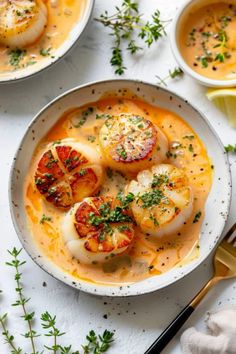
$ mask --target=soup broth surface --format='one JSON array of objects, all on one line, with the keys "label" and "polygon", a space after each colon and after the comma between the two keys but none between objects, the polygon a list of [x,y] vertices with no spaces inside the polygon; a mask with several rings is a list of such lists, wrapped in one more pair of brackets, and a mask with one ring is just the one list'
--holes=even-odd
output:
[{"label": "soup broth surface", "polygon": [[235,35],[236,31],[236,7],[235,3],[227,2],[219,2],[202,7],[196,11],[190,12],[183,20],[180,27],[178,42],[180,50],[185,61],[193,70],[201,75],[214,79],[223,80],[232,79],[236,78],[236,39]]},{"label": "soup broth surface", "polygon": [[[34,153],[31,167],[25,185],[25,206],[28,223],[33,239],[45,255],[55,264],[66,272],[77,278],[93,282],[105,284],[117,284],[132,283],[156,275],[162,274],[177,265],[191,260],[197,257],[199,253],[198,241],[204,214],[205,203],[212,184],[212,166],[204,145],[192,128],[179,116],[167,110],[149,104],[138,99],[107,97],[84,107],[77,108],[65,113],[42,140]],[[166,159],[165,163],[173,163],[183,168],[187,175],[194,193],[194,205],[192,215],[180,231],[163,238],[153,237],[142,233],[138,226],[135,227],[135,237],[131,247],[123,254],[114,257],[103,264],[94,264],[86,265],[73,258],[66,247],[60,231],[62,219],[65,213],[44,201],[41,195],[35,187],[34,180],[35,167],[40,156],[48,143],[66,138],[73,138],[91,145],[95,149],[100,149],[98,139],[99,131],[104,121],[102,114],[117,115],[122,113],[137,114],[150,120],[166,134],[170,144],[178,142],[178,150],[172,155],[171,160]],[[116,196],[118,192],[124,189],[128,182],[135,177],[106,168],[106,178],[98,195],[107,195]],[[78,124],[85,112],[90,112],[82,125]],[[43,214],[48,217],[48,221],[41,222]]]}]

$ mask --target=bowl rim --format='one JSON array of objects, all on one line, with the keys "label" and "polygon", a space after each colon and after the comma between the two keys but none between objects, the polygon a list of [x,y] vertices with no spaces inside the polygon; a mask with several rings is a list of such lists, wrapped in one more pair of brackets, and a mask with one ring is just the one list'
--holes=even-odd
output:
[{"label": "bowl rim", "polygon": [[[170,37],[170,45],[172,53],[180,67],[185,72],[193,78],[202,84],[208,87],[219,88],[223,88],[236,86],[236,79],[222,80],[212,79],[205,76],[201,75],[196,72],[187,64],[182,55],[178,47],[176,37],[177,39],[177,29],[182,16],[186,12],[187,12],[193,3],[201,2],[203,0],[188,0],[178,9],[171,26]],[[220,0],[212,0],[216,2],[220,2]]]},{"label": "bowl rim", "polygon": [[[210,256],[217,246],[222,237],[222,233],[225,227],[229,214],[232,195],[232,182],[231,171],[228,156],[225,152],[224,146],[215,130],[209,122],[205,114],[200,111],[197,107],[178,94],[159,85],[147,81],[130,79],[109,79],[105,80],[99,80],[80,85],[68,90],[55,98],[41,109],[32,119],[27,126],[24,134],[19,143],[13,158],[10,170],[8,185],[8,193],[10,213],[13,225],[18,238],[21,243],[23,248],[34,262],[44,271],[50,275],[55,279],[78,290],[81,290],[92,295],[116,297],[125,297],[142,295],[155,292],[173,284],[189,275],[198,267]],[[103,284],[88,282],[80,278],[71,280],[66,278],[67,273],[57,266],[61,275],[60,277],[55,274],[56,272],[46,269],[42,263],[40,263],[40,258],[33,257],[22,237],[23,233],[19,228],[15,212],[13,208],[13,191],[12,187],[14,178],[15,165],[22,147],[29,131],[35,123],[48,109],[62,99],[79,90],[97,85],[102,85],[117,82],[122,82],[124,85],[129,83],[134,84],[143,84],[158,89],[162,90],[176,98],[182,100],[189,107],[195,111],[208,127],[216,140],[222,152],[222,153],[227,171],[228,182],[227,184],[228,192],[225,199],[226,211],[226,216],[221,223],[221,228],[219,228],[218,237],[212,249],[203,257],[191,262],[190,267],[174,279],[171,279],[157,288],[151,289],[142,288],[141,292],[136,290],[132,291],[132,285],[120,284],[115,286]],[[51,260],[49,261],[56,267]],[[46,260],[48,258],[44,256]]]},{"label": "bowl rim", "polygon": [[77,42],[83,34],[91,18],[95,3],[95,0],[86,0],[87,5],[85,7],[84,12],[85,12],[82,16],[82,18],[80,18],[74,23],[76,24],[81,23],[81,25],[80,29],[77,34],[73,40],[70,40],[70,42],[61,55],[52,59],[48,64],[46,64],[34,72],[27,74],[19,75],[19,77],[14,77],[11,79],[7,78],[1,78],[0,76],[0,85],[9,84],[19,82],[36,76],[40,74],[44,71],[50,68],[56,63],[60,61],[62,59],[74,48],[77,43]]}]

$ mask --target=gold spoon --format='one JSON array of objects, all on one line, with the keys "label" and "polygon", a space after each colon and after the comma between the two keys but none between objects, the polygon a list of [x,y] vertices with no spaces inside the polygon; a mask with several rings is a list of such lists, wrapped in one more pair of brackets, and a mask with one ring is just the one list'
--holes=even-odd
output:
[{"label": "gold spoon", "polygon": [[162,333],[145,353],[146,354],[157,354],[161,352],[176,334],[192,313],[196,308],[203,298],[208,292],[211,288],[221,280],[231,278],[236,276],[236,234],[234,235],[236,228],[236,222],[226,234],[224,238],[219,245],[216,250],[214,257],[214,275],[200,291],[184,309],[180,313]]}]

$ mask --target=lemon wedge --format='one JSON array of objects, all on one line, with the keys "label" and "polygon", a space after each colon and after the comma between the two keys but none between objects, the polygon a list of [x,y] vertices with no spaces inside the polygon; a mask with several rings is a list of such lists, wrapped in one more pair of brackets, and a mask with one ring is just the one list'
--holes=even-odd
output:
[{"label": "lemon wedge", "polygon": [[208,90],[206,95],[208,99],[214,103],[216,107],[224,113],[228,118],[231,125],[231,126],[236,127],[236,88],[227,88],[225,89],[210,89]]}]

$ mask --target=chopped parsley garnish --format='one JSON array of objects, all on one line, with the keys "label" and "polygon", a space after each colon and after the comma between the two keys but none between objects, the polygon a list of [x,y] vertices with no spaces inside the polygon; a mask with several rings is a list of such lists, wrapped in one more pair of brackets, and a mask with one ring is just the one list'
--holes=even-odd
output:
[{"label": "chopped parsley garnish", "polygon": [[136,126],[140,129],[144,128],[144,125],[141,123]]},{"label": "chopped parsley garnish", "polygon": [[49,179],[50,179],[54,176],[50,173],[44,173],[44,176],[48,178]]},{"label": "chopped parsley garnish", "polygon": [[25,65],[26,67],[29,66],[33,65],[37,63],[37,61],[29,60]]},{"label": "chopped parsley garnish", "polygon": [[43,215],[40,221],[40,224],[44,224],[44,222],[52,222],[52,218],[47,216],[44,214]]},{"label": "chopped parsley garnish", "polygon": [[155,226],[159,226],[159,224],[156,218],[156,216],[155,218],[152,214],[150,217],[150,220],[152,220]]},{"label": "chopped parsley garnish", "polygon": [[208,66],[208,58],[204,56],[200,58],[200,63],[201,61],[202,68],[207,68]]},{"label": "chopped parsley garnish", "polygon": [[8,53],[9,57],[9,61],[10,65],[17,67],[19,66],[20,62],[24,57],[26,53],[26,50],[24,50],[17,48],[19,49],[12,50]]},{"label": "chopped parsley garnish", "polygon": [[50,169],[51,169],[53,164],[55,163],[55,165],[58,161],[58,160],[53,158],[52,156],[47,163],[46,162],[45,167],[49,168]]},{"label": "chopped parsley garnish", "polygon": [[79,175],[82,176],[83,176],[87,173],[87,169],[82,169],[79,171]]},{"label": "chopped parsley garnish", "polygon": [[52,145],[52,146],[56,145],[61,144],[61,140],[59,139],[57,140],[55,140]]},{"label": "chopped parsley garnish", "polygon": [[188,149],[192,154],[194,151],[192,143],[191,145],[190,143]]},{"label": "chopped parsley garnish", "polygon": [[126,195],[124,196],[122,192],[119,192],[116,197],[117,200],[118,198],[119,202],[120,200],[121,206],[123,209],[127,209],[130,203],[131,203],[135,200],[135,196],[134,194],[130,192]]},{"label": "chopped parsley garnish", "polygon": [[93,143],[94,141],[95,143],[96,137],[95,136],[91,135],[90,134],[87,138],[87,140]]},{"label": "chopped parsley garnish", "polygon": [[138,196],[138,200],[142,202],[142,208],[149,208],[155,205],[159,205],[164,197],[164,196],[163,192],[157,189],[158,190],[153,190],[149,192],[145,192],[144,194]]},{"label": "chopped parsley garnish", "polygon": [[163,184],[165,184],[169,182],[169,177],[167,175],[161,174],[158,175],[154,174],[151,186],[152,188],[159,187]]},{"label": "chopped parsley garnish", "polygon": [[195,215],[193,221],[193,223],[197,223],[199,220],[202,214],[201,211],[198,211]]},{"label": "chopped parsley garnish", "polygon": [[128,159],[127,158],[127,154],[123,146],[119,144],[118,146],[117,144],[116,150],[117,154],[124,160]]},{"label": "chopped parsley garnish", "polygon": [[112,117],[112,115],[106,114],[96,114],[96,119],[111,119]]},{"label": "chopped parsley garnish", "polygon": [[228,144],[228,145],[224,147],[226,152],[229,152],[236,153],[236,144],[234,145]]},{"label": "chopped parsley garnish", "polygon": [[42,48],[40,51],[40,55],[43,56],[49,56],[50,54],[50,52],[52,48],[51,47],[47,49]]},{"label": "chopped parsley garnish", "polygon": [[191,135],[186,135],[182,138],[185,139],[192,140],[196,137],[194,135],[190,134]]},{"label": "chopped parsley garnish", "polygon": [[167,158],[174,157],[172,158],[177,158],[177,154],[175,153],[170,152],[172,151],[167,151],[166,156]]},{"label": "chopped parsley garnish", "polygon": [[143,121],[143,117],[139,116],[132,116],[134,117],[130,117],[129,120],[131,123],[136,124],[141,123],[139,122]]},{"label": "chopped parsley garnish", "polygon": [[[100,206],[99,211],[99,215],[95,215],[95,213],[94,212],[90,212],[88,222],[92,225],[97,227],[101,229],[101,233],[98,240],[103,241],[106,234],[111,235],[113,234],[113,230],[110,224],[111,223],[127,222],[131,222],[132,221],[131,217],[124,213],[124,208],[121,206],[117,206],[114,208],[111,207],[111,203],[109,202],[105,202]],[[126,226],[123,230],[123,231],[127,230]],[[122,229],[119,230],[122,231]],[[123,226],[125,225],[120,225]]]},{"label": "chopped parsley garnish", "polygon": [[108,179],[109,177],[110,179],[113,177],[113,173],[112,169],[108,167],[106,172],[107,172]]},{"label": "chopped parsley garnish", "polygon": [[84,111],[82,111],[81,116],[81,117],[78,123],[73,126],[76,128],[78,128],[84,125],[87,120],[88,116],[94,112],[94,108],[93,107],[89,107]]},{"label": "chopped parsley garnish", "polygon": [[152,137],[152,131],[148,130],[149,131],[145,131],[145,135],[148,137]]},{"label": "chopped parsley garnish", "polygon": [[72,161],[72,158],[70,157],[68,158],[64,161],[64,162],[67,167],[70,165],[71,165]]},{"label": "chopped parsley garnish", "polygon": [[121,225],[117,227],[118,231],[122,232],[125,231],[130,231],[130,228],[126,225]]}]

